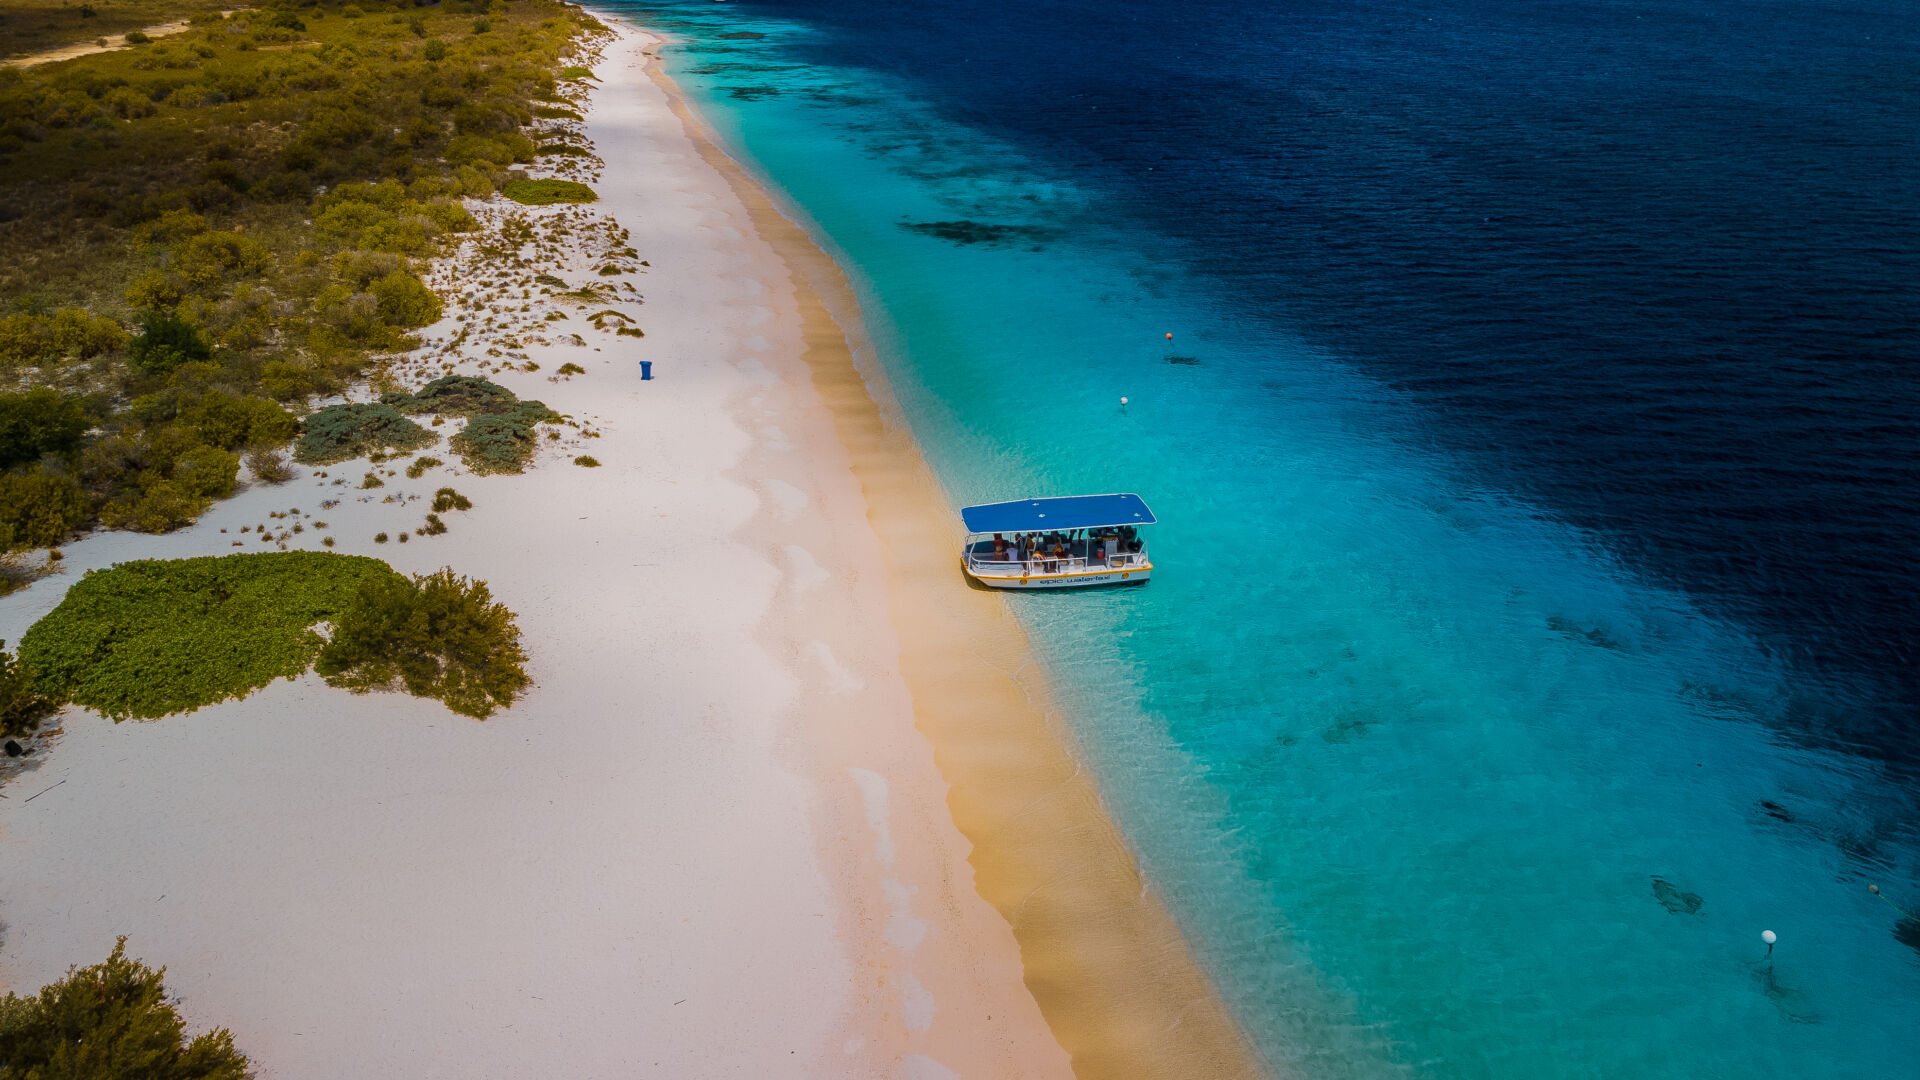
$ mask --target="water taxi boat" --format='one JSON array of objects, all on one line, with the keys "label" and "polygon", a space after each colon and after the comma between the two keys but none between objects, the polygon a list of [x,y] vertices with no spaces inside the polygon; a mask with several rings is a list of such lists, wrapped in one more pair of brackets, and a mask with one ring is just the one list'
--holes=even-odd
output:
[{"label": "water taxi boat", "polygon": [[1157,520],[1138,494],[1126,493],[1019,500],[972,506],[960,510],[967,534],[963,549],[964,572],[980,584],[993,588],[1030,589],[1136,584],[1147,581],[1153,567],[1139,529]]}]

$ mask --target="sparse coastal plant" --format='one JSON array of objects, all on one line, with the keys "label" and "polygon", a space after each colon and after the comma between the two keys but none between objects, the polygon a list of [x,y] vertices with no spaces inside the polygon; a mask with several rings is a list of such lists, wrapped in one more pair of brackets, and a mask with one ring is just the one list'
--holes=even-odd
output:
[{"label": "sparse coastal plant", "polygon": [[595,467],[600,467],[601,463],[595,458],[590,455],[581,455],[573,458],[573,463],[579,466],[592,468]]},{"label": "sparse coastal plant", "polygon": [[383,531],[375,534],[374,538],[374,542],[383,544],[388,542],[389,538],[388,534]]},{"label": "sparse coastal plant", "polygon": [[236,1049],[232,1034],[223,1027],[187,1040],[184,1021],[169,998],[164,982],[165,968],[155,970],[125,955],[126,937],[121,936],[106,961],[84,968],[70,968],[65,977],[47,985],[32,997],[9,993],[0,1003],[0,1075],[8,1078],[77,1077],[119,1080],[242,1080],[251,1075],[248,1058]]},{"label": "sparse coastal plant", "polygon": [[247,467],[256,480],[269,484],[280,484],[290,481],[295,475],[279,451],[268,449],[259,449],[249,453],[246,458]]},{"label": "sparse coastal plant", "polygon": [[374,471],[368,471],[364,476],[359,486],[362,490],[384,487],[384,481]]},{"label": "sparse coastal plant", "polygon": [[428,513],[425,519],[425,523],[421,531],[425,535],[440,535],[446,533],[448,530],[442,519],[436,513]]},{"label": "sparse coastal plant", "polygon": [[445,464],[439,459],[427,456],[422,456],[411,461],[404,472],[409,479],[419,479],[428,470]]},{"label": "sparse coastal plant", "polygon": [[431,505],[431,509],[436,512],[446,512],[452,510],[466,511],[472,508],[472,501],[449,486],[438,489]]},{"label": "sparse coastal plant", "polygon": [[586,373],[584,368],[577,364],[570,362],[564,364],[559,368],[557,373],[562,376],[581,375]]}]

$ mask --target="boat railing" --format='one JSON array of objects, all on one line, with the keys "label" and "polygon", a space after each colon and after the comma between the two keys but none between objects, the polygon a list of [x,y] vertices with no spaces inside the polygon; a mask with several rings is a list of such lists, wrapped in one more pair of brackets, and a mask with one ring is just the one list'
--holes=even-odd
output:
[{"label": "boat railing", "polygon": [[968,551],[966,558],[969,566],[976,571],[1008,576],[1017,570],[1021,575],[1038,576],[1085,571],[1090,566],[1100,569],[1135,569],[1149,565],[1146,551],[1107,554],[1104,560],[1097,556],[1091,558],[1078,556],[1040,557],[1010,560],[997,557],[990,552],[984,554]]}]

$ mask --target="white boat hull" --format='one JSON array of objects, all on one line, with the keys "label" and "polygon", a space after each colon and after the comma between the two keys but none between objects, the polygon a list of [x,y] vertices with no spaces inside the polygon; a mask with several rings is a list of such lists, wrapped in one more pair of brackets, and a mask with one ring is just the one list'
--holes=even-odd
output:
[{"label": "white boat hull", "polygon": [[970,565],[966,565],[966,572],[974,580],[987,587],[1009,589],[1054,589],[1143,583],[1149,579],[1153,566],[1149,564],[1121,569],[1090,569],[1056,573],[1005,574],[980,572]]}]

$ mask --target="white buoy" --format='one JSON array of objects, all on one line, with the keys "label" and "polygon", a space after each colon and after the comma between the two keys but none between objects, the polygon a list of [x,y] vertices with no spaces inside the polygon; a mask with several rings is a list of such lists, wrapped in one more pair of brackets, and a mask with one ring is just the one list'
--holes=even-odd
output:
[{"label": "white buoy", "polygon": [[1771,947],[1777,940],[1777,935],[1772,930],[1764,930],[1761,935],[1762,940]]},{"label": "white buoy", "polygon": [[1130,400],[1125,396],[1120,397],[1120,404],[1124,406],[1128,404]]}]

